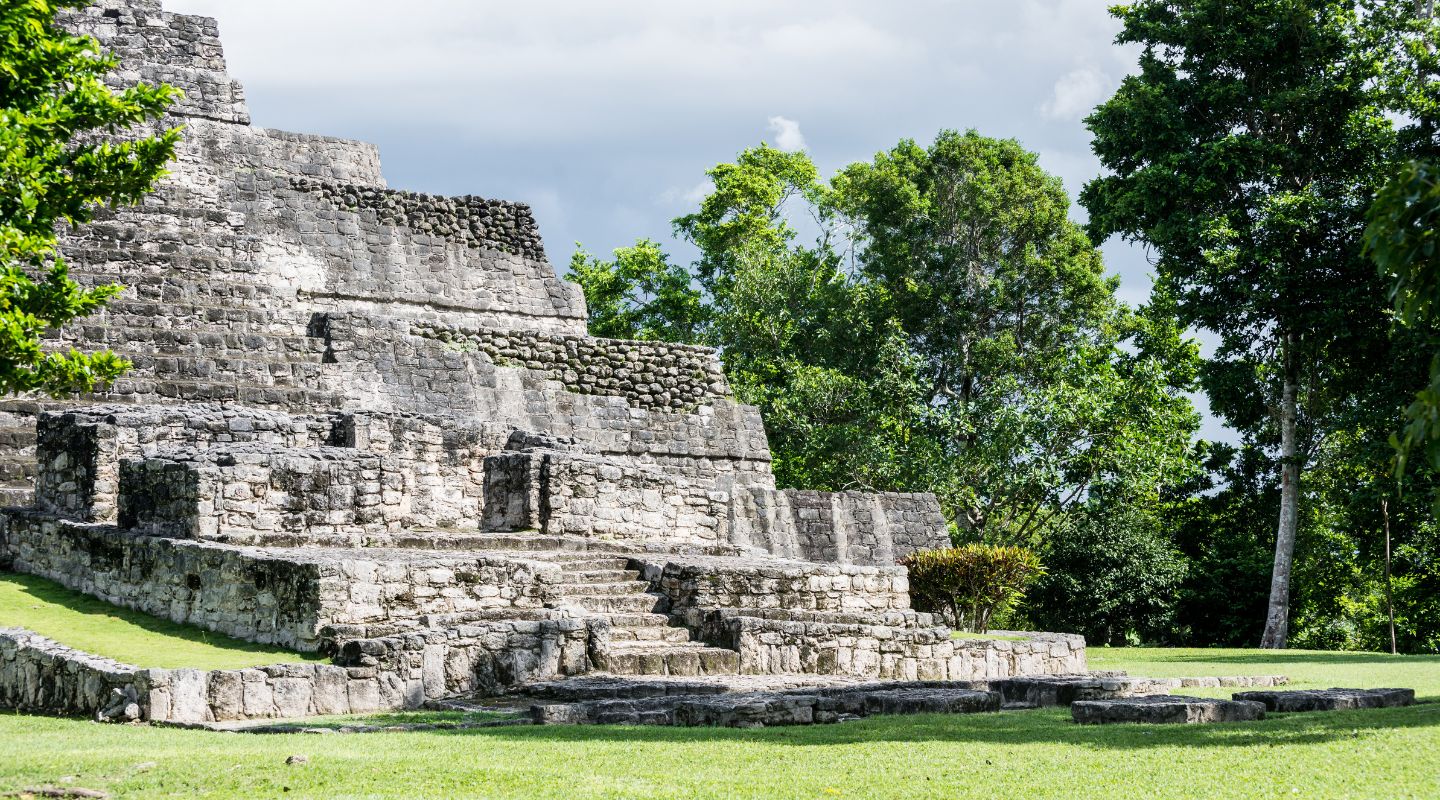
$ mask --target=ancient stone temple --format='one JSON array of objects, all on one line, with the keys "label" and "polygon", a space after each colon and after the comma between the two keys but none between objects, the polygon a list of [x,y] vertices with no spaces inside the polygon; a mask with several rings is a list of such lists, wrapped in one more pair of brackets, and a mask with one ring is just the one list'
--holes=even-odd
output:
[{"label": "ancient stone temple", "polygon": [[152,719],[224,719],[417,707],[428,700],[584,674],[664,676],[821,675],[881,679],[957,680],[1084,671],[1083,640],[1039,634],[1014,641],[956,640],[929,616],[913,611],[898,556],[949,543],[933,496],[776,490],[760,414],[734,400],[715,352],[704,348],[589,338],[580,289],[558,278],[526,205],[477,197],[440,197],[388,189],[371,144],[253,127],[240,85],[227,74],[214,20],[164,12],[158,0],[104,0],[67,20],[125,59],[117,80],[165,82],[185,90],[185,99],[162,124],[187,126],[173,174],[139,207],[109,212],[62,241],[77,280],[129,286],[106,310],[65,330],[55,344],[113,348],[136,366],[105,394],[65,403],[28,399],[4,403],[2,465],[9,508],[0,515],[0,558],[16,570],[46,577],[113,603],[255,641],[334,655],[333,665],[204,674],[97,667]]}]

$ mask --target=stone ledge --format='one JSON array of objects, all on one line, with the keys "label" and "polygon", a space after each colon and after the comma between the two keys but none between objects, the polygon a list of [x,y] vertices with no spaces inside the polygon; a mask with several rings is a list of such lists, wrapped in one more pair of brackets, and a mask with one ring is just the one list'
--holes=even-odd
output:
[{"label": "stone ledge", "polygon": [[1079,724],[1198,724],[1263,720],[1266,708],[1262,703],[1181,696],[1143,696],[1130,698],[1078,701],[1071,705],[1072,718]]},{"label": "stone ledge", "polygon": [[1324,690],[1270,691],[1239,692],[1233,695],[1234,700],[1260,702],[1271,712],[1307,712],[1401,707],[1413,705],[1416,701],[1414,689],[1397,688],[1366,689],[1331,688]]},{"label": "stone ledge", "polygon": [[956,687],[887,687],[881,686],[813,693],[804,690],[770,693],[744,693],[709,695],[674,695],[635,699],[610,699],[567,704],[548,704],[532,706],[531,715],[537,724],[613,724],[749,728],[833,723],[864,716],[931,713],[958,714],[994,712],[1001,710],[1001,694]]}]

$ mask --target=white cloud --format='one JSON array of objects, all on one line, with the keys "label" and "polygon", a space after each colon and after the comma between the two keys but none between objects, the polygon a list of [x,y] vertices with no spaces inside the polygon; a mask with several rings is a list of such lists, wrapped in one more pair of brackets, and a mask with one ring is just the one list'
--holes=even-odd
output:
[{"label": "white cloud", "polygon": [[1083,118],[1110,93],[1111,79],[1104,73],[1095,68],[1085,67],[1069,72],[1056,81],[1051,98],[1043,103],[1040,110],[1045,117],[1056,120],[1071,121]]},{"label": "white cloud", "polygon": [[665,204],[693,206],[697,205],[714,190],[714,183],[708,178],[689,188],[670,188],[663,192],[660,197],[661,202]]},{"label": "white cloud", "polygon": [[781,116],[771,116],[768,121],[768,128],[774,135],[774,144],[778,149],[788,152],[796,152],[806,150],[807,144],[797,121]]}]

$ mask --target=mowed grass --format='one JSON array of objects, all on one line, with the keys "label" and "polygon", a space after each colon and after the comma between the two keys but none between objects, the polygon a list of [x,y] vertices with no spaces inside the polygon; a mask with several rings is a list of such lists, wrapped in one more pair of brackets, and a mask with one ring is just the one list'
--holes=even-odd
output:
[{"label": "mowed grass", "polygon": [[[47,785],[101,789],[118,797],[319,798],[866,798],[1440,798],[1440,702],[1379,711],[1279,715],[1258,723],[1203,726],[1076,726],[1061,709],[978,715],[873,718],[839,725],[757,730],[608,727],[536,727],[346,735],[249,735],[123,726],[0,714],[0,793]],[[1397,658],[1359,654],[1224,650],[1096,649],[1092,666],[1155,675],[1289,674],[1302,686],[1411,686],[1431,700],[1440,699],[1440,657]],[[285,765],[291,755],[304,755],[307,763]]]},{"label": "mowed grass", "polygon": [[0,572],[0,627],[22,627],[71,647],[144,668],[234,669],[272,664],[317,661],[319,657],[242,641],[196,627],[167,621],[139,612],[120,608],[37,577]]}]

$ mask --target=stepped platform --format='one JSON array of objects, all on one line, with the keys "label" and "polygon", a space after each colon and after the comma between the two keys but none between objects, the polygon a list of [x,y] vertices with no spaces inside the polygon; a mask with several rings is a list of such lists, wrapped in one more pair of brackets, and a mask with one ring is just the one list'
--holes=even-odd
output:
[{"label": "stepped platform", "polygon": [[[186,127],[170,176],[137,207],[99,210],[93,223],[62,234],[60,244],[77,281],[128,287],[107,310],[56,332],[47,347],[115,350],[135,368],[100,394],[63,401],[27,396],[0,402],[0,522],[0,562],[114,603],[242,638],[333,655],[334,665],[226,673],[165,673],[76,663],[73,671],[129,693],[118,706],[127,718],[197,722],[406,708],[554,679],[599,675],[666,680],[823,677],[828,680],[970,681],[1085,672],[1084,640],[1054,633],[959,641],[936,618],[912,610],[903,556],[949,544],[946,521],[934,495],[777,490],[760,411],[737,401],[713,348],[589,337],[583,292],[556,275],[529,207],[496,198],[437,196],[388,188],[373,145],[252,127],[240,85],[228,74],[215,20],[166,12],[158,0],[101,0],[59,18],[122,58],[113,81],[171,81],[186,97],[162,123]],[[66,662],[59,650],[20,636],[0,674]],[[902,701],[988,709],[989,693],[949,687],[950,695]],[[33,706],[79,708],[95,698],[79,690],[54,701],[20,692]],[[742,720],[737,709],[686,712]]]}]

